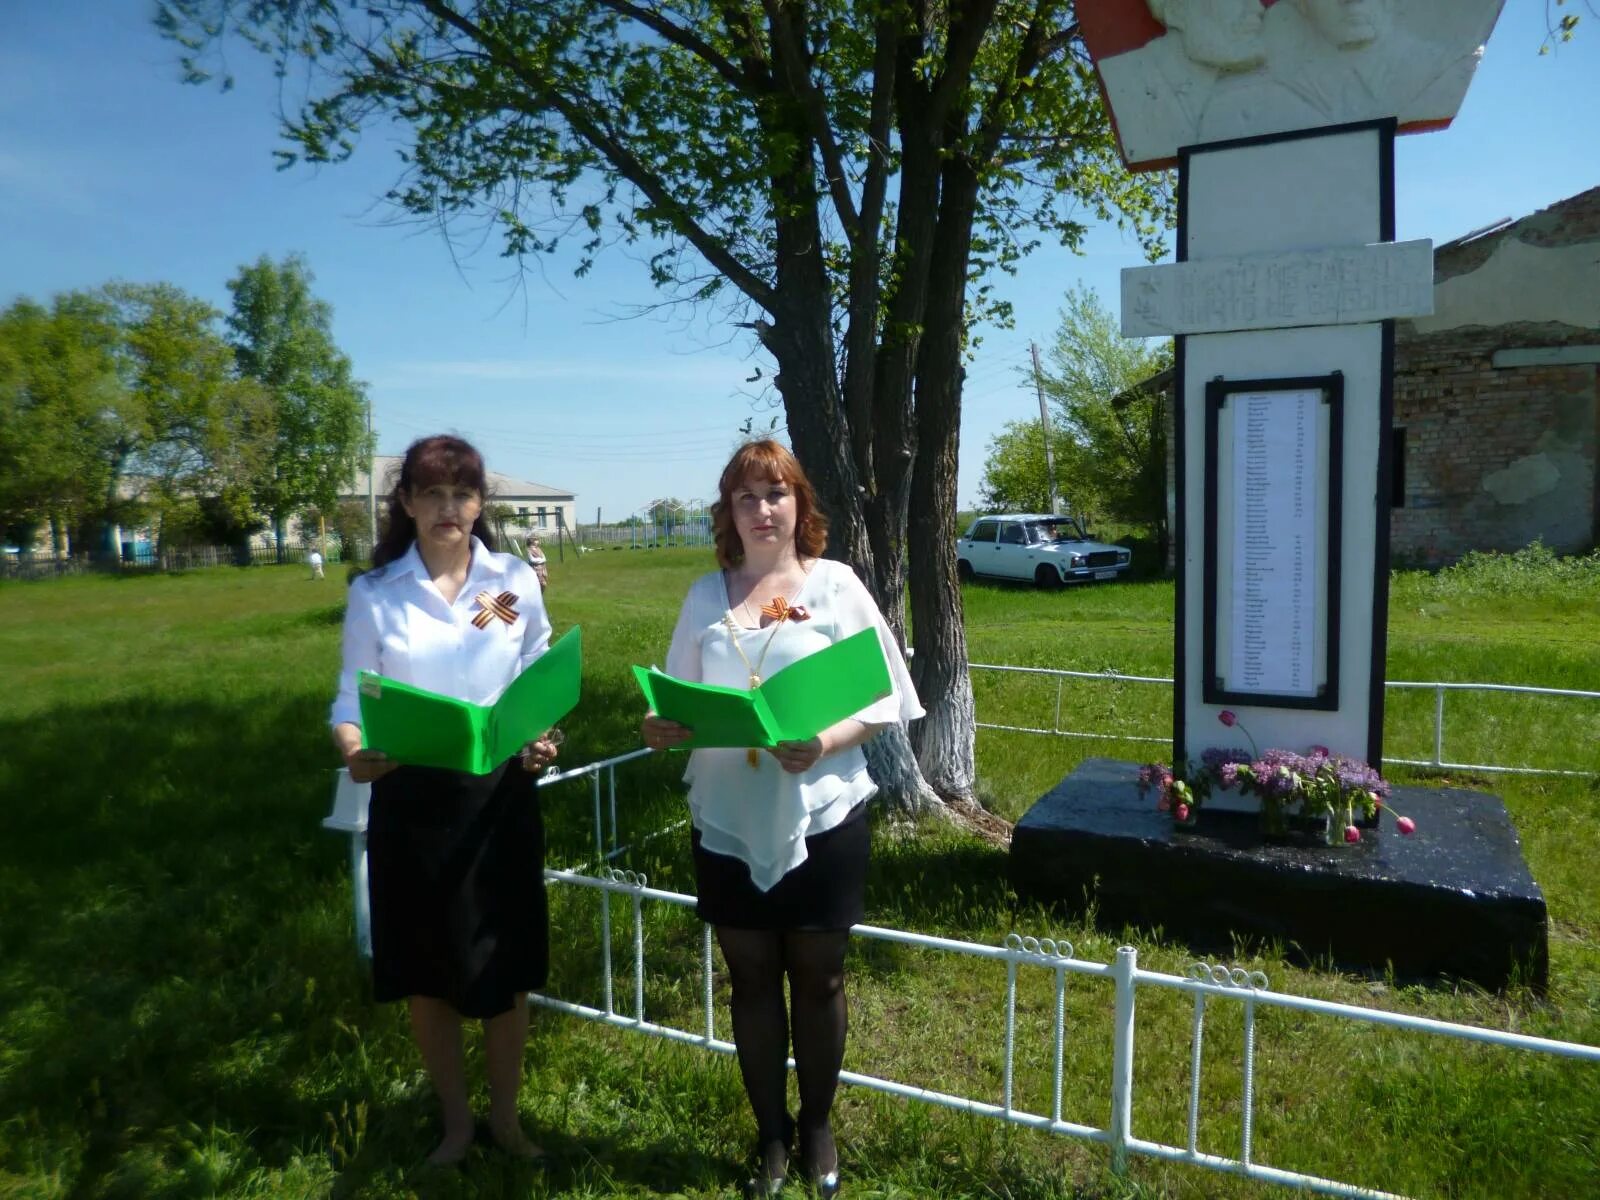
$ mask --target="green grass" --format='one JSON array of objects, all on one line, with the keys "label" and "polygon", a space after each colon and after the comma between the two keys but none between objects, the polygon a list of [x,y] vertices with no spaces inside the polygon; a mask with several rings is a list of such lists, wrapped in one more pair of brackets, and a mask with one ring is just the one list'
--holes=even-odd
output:
[{"label": "green grass", "polygon": [[[538,1017],[522,1100],[525,1118],[556,1157],[542,1172],[477,1153],[463,1172],[427,1172],[416,1165],[435,1135],[433,1103],[398,1008],[373,1006],[351,944],[346,841],[317,827],[332,790],[325,713],[337,660],[341,583],[310,583],[299,569],[258,568],[127,579],[83,578],[0,589],[0,1198],[734,1196],[752,1131],[732,1061],[551,1015]],[[1583,1196],[1599,1180],[1600,1074],[1594,1066],[1410,1037],[1309,1016],[1264,1012],[1259,1033],[1256,1160],[1429,1197]],[[1552,912],[1549,995],[1419,987],[1289,965],[1278,947],[1240,946],[1238,958],[1269,972],[1276,989],[1600,1044],[1600,896],[1589,865],[1600,843],[1600,794],[1586,780],[1476,780],[1504,795]],[[1208,1173],[1135,1159],[1126,1180],[1110,1177],[1102,1149],[848,1088],[837,1120],[854,1197],[1216,1197],[1278,1193]],[[1398,678],[1478,679],[1595,688],[1600,674],[1600,610],[1593,575],[1494,565],[1470,577],[1398,576],[1394,590],[1389,673]],[[998,1101],[1004,969],[861,940],[853,952],[851,1068]],[[1012,930],[1071,937],[1081,957],[1107,962],[1120,942],[1138,946],[1142,965],[1181,973],[1190,954],[1155,931],[1107,930],[1013,902],[1002,853],[935,823],[910,833],[878,826],[868,921],[990,943]],[[588,661],[583,709],[567,722],[566,760],[584,763],[633,746],[639,705],[626,666],[663,658],[679,595],[707,563],[704,551],[607,552],[551,564],[556,629],[583,623]],[[1049,593],[990,585],[966,589],[973,660],[1170,675],[1171,585],[1150,582]],[[1449,754],[1593,764],[1600,741],[1591,714],[1497,696],[1475,710],[1451,697]],[[1135,1133],[1181,1144],[1187,1093],[1189,1005],[1176,995],[1140,990]],[[980,733],[980,789],[1013,818],[1088,753],[1154,758],[1161,747]],[[1106,1124],[1111,988],[1081,979],[1068,987],[1066,1118]],[[699,928],[689,913],[647,905],[647,1015],[697,1029]],[[597,899],[585,890],[555,888],[553,994],[593,1005],[599,998]],[[1238,1152],[1240,1014],[1216,1004],[1208,1020],[1202,1149]],[[1064,690],[1062,725],[1082,729],[1170,727],[1165,689],[1090,682]],[[1049,1112],[1051,978],[1025,970],[1019,1004],[1018,1105]],[[631,763],[618,780],[622,835],[631,842],[684,816],[671,760]],[[586,785],[545,791],[553,864],[586,861],[592,838]],[[979,714],[1011,724],[1049,724],[1055,687],[979,678]],[[685,837],[646,842],[624,863],[671,890],[692,890]],[[1391,701],[1390,745],[1427,749],[1431,699],[1417,712]],[[632,996],[626,954],[618,953],[618,997]],[[730,1035],[721,989],[717,1033]]]}]

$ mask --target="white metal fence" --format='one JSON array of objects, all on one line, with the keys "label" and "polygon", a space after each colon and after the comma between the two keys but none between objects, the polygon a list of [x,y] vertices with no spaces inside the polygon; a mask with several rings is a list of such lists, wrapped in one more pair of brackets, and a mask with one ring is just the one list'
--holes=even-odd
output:
[{"label": "white metal fence", "polygon": [[[1404,765],[1489,773],[1589,777],[1597,772],[1543,766],[1470,763],[1448,760],[1444,756],[1446,693],[1511,693],[1600,703],[1600,691],[1471,682],[1426,682],[1389,680],[1385,685],[1387,690],[1431,690],[1434,694],[1431,759],[1384,756],[1385,765]],[[1098,672],[991,664],[970,663],[969,673],[986,672],[1044,677],[1056,680],[1053,719],[1049,725],[1015,725],[978,720],[977,728],[1029,734],[1091,740],[1171,744],[1171,735],[1078,730],[1062,728],[1061,717],[1064,684],[1070,680],[1162,686],[1171,689],[1173,678],[1132,675],[1110,670]]]},{"label": "white metal fence", "polygon": [[[1004,1018],[998,1049],[1003,1061],[999,1096],[964,1096],[854,1071],[842,1072],[844,1083],[1107,1146],[1114,1171],[1125,1171],[1129,1155],[1141,1155],[1334,1196],[1392,1198],[1397,1194],[1258,1162],[1253,1144],[1258,1011],[1276,1008],[1404,1030],[1419,1035],[1495,1045],[1515,1051],[1563,1057],[1600,1066],[1599,1047],[1273,992],[1265,974],[1201,962],[1184,977],[1142,969],[1133,947],[1121,947],[1110,964],[1078,959],[1070,942],[1010,934],[997,946],[862,924],[851,929],[853,936],[1005,965]],[[546,881],[600,893],[601,975],[598,1005],[537,994],[532,1003],[567,1015],[721,1053],[734,1054],[735,1045],[715,1035],[713,930],[703,925],[700,940],[700,1019],[693,1030],[653,1021],[646,1012],[645,902],[693,908],[695,897],[651,887],[646,877],[608,864],[629,849],[618,844],[616,767],[653,752],[638,750],[564,772],[548,771],[538,786],[588,779],[593,801],[594,863],[581,868],[546,868]],[[1173,990],[1192,996],[1186,1140],[1179,1146],[1137,1137],[1133,1122],[1136,1082],[1134,1040],[1140,987]],[[1113,988],[1111,1029],[1092,1034],[1079,1023],[1074,1036],[1110,1036],[1112,1052],[1110,1088],[1102,1107],[1105,1124],[1067,1119],[1063,1109],[1067,1034],[1066,997],[1069,979],[1084,978]],[[1244,1035],[1239,1070],[1242,1083],[1242,1128],[1236,1155],[1200,1149],[1202,1056],[1208,1007],[1215,1003],[1241,1005]],[[1054,1001],[1051,1029],[1052,1101],[1049,1114],[1030,1111],[1015,1104],[1018,980],[1029,969],[1053,975]],[[342,774],[333,814],[323,825],[351,833],[358,938],[368,954],[365,878],[365,791]],[[614,960],[617,950],[612,909],[613,896],[626,902],[631,996],[619,1006]]]}]

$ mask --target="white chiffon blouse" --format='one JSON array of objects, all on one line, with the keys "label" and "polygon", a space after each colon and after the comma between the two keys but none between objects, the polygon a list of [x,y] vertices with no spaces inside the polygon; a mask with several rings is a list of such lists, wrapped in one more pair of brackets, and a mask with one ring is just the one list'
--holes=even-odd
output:
[{"label": "white chiffon blouse", "polygon": [[[852,716],[868,725],[904,722],[924,716],[901,652],[871,596],[849,566],[830,560],[816,560],[798,594],[786,599],[810,612],[807,621],[787,620],[767,629],[729,628],[730,605],[723,571],[706,574],[692,585],[683,603],[664,670],[679,679],[747,689],[752,665],[765,680],[790,663],[868,627],[877,629],[893,691]],[[771,755],[761,751],[753,768],[744,749],[699,749],[691,752],[685,775],[692,818],[707,850],[744,860],[758,889],[766,891],[806,859],[805,837],[834,828],[876,791],[860,746],[824,757],[803,774],[786,773]],[[752,609],[767,599],[752,597]]]}]

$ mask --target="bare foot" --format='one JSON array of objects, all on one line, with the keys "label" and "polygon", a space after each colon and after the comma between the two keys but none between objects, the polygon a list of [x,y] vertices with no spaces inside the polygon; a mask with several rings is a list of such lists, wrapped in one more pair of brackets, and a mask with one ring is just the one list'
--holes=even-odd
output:
[{"label": "bare foot", "polygon": [[473,1131],[470,1125],[463,1130],[457,1131],[447,1131],[443,1139],[425,1161],[429,1166],[457,1166],[464,1160],[473,1142]]},{"label": "bare foot", "polygon": [[504,1153],[514,1158],[525,1161],[532,1161],[544,1157],[546,1151],[527,1137],[518,1121],[491,1123],[491,1135],[496,1146]]}]

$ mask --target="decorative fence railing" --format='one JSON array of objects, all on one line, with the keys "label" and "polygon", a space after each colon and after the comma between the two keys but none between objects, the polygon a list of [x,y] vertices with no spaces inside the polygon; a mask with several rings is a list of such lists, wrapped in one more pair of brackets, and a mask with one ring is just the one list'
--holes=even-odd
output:
[{"label": "decorative fence railing", "polygon": [[710,517],[698,515],[675,521],[626,525],[577,525],[574,540],[587,549],[616,548],[631,548],[640,549],[673,546],[709,546],[713,540]]},{"label": "decorative fence railing", "polygon": [[[174,547],[159,551],[147,544],[142,543],[122,551],[94,551],[56,557],[42,554],[0,555],[0,579],[37,580],[91,572],[104,573],[178,571],[224,566],[303,564],[317,545],[287,544],[282,547],[255,544],[245,547],[198,545]],[[337,540],[331,538],[324,560],[330,565],[341,562],[345,557]],[[354,549],[357,557],[364,559],[368,548],[364,542]]]},{"label": "decorative fence railing", "polygon": [[[1444,756],[1446,693],[1506,693],[1574,700],[1596,704],[1595,712],[1600,715],[1600,691],[1472,682],[1426,682],[1389,680],[1385,685],[1389,691],[1431,691],[1435,694],[1432,717],[1432,757],[1412,758],[1385,755],[1384,764],[1491,773],[1586,777],[1598,774],[1597,770],[1575,770],[1562,767],[1453,761]],[[1009,724],[979,720],[977,728],[1076,739],[1163,744],[1171,743],[1171,733],[1090,731],[1062,728],[1063,685],[1070,680],[1172,687],[1173,678],[1124,674],[1114,670],[1086,671],[976,663],[970,663],[970,673],[987,672],[1041,677],[1055,679],[1054,714],[1049,726]]]},{"label": "decorative fence railing", "polygon": [[[1133,947],[1120,947],[1111,964],[1078,959],[1070,942],[1010,934],[997,946],[863,924],[852,927],[853,936],[1005,965],[1004,1018],[1001,1034],[1002,1080],[998,1097],[964,1096],[854,1071],[843,1071],[841,1080],[856,1086],[1107,1146],[1114,1172],[1125,1172],[1129,1155],[1140,1155],[1334,1196],[1404,1200],[1395,1193],[1260,1163],[1254,1143],[1258,1011],[1276,1008],[1595,1064],[1600,1072],[1600,1047],[1273,992],[1264,973],[1205,963],[1193,963],[1186,977],[1144,970]],[[549,771],[536,782],[542,787],[583,779],[591,781],[595,869],[547,868],[544,877],[551,883],[598,891],[600,900],[600,993],[598,1005],[534,994],[532,1003],[570,1016],[724,1054],[735,1053],[735,1044],[716,1036],[713,940],[711,926],[702,926],[699,948],[700,1019],[692,1030],[650,1019],[646,1010],[645,902],[693,909],[693,896],[650,887],[645,876],[605,864],[630,849],[617,844],[616,767],[653,752],[639,750],[563,772]],[[1140,987],[1168,990],[1191,995],[1186,1138],[1181,1146],[1135,1136],[1135,1032]],[[1064,1110],[1067,1021],[1065,1004],[1069,976],[1109,983],[1113,990],[1110,1089],[1104,1100],[1105,1125],[1067,1119]],[[1241,1128],[1237,1156],[1200,1149],[1202,1056],[1208,1007],[1218,1002],[1242,1006]],[[1019,975],[1035,968],[1053,975],[1054,993],[1051,1028],[1052,1098],[1048,1115],[1017,1106],[1015,1091]],[[341,771],[334,812],[323,825],[351,834],[358,939],[368,954],[365,865],[365,787],[351,784]],[[614,959],[617,951],[612,909],[613,896],[627,902],[630,997],[619,1007]],[[1080,1021],[1074,1035],[1086,1034]]]}]

